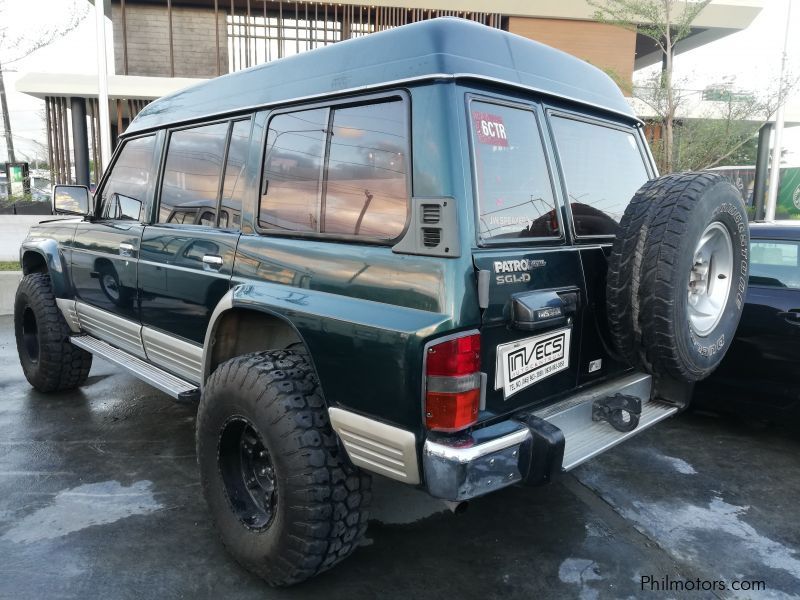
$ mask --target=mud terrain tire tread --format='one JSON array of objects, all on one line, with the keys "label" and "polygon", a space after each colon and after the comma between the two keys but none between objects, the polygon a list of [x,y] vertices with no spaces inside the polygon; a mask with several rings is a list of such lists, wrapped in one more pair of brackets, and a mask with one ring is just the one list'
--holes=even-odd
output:
[{"label": "mud terrain tire tread", "polygon": [[[92,365],[92,354],[69,343],[70,330],[56,303],[49,275],[45,273],[31,273],[23,277],[18,287],[15,298],[14,324],[17,347],[24,374],[31,385],[40,392],[46,393],[72,390],[85,383]],[[23,346],[22,331],[23,312],[27,305],[31,308],[36,319],[38,335],[39,356],[36,364],[26,359],[27,353]]]},{"label": "mud terrain tire tread", "polygon": [[[203,491],[223,543],[241,564],[274,586],[287,586],[300,582],[328,569],[351,554],[359,544],[367,528],[367,508],[371,499],[371,477],[350,465],[342,455],[328,419],[327,411],[315,373],[303,355],[289,351],[266,351],[239,356],[220,365],[209,378],[199,405],[196,439]],[[225,419],[236,413],[243,413],[256,424],[272,458],[278,479],[278,503],[272,524],[264,531],[249,530],[230,510],[217,465],[218,431]]]}]

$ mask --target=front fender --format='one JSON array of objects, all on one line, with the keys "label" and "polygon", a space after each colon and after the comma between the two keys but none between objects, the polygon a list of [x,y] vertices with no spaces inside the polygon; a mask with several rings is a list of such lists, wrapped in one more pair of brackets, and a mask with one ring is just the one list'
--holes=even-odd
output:
[{"label": "front fender", "polygon": [[20,250],[20,264],[25,268],[25,258],[26,254],[33,252],[43,259],[50,277],[53,291],[56,298],[71,298],[71,288],[68,267],[68,262],[58,242],[52,238],[30,237],[22,243]]},{"label": "front fender", "polygon": [[[320,381],[328,406],[341,406],[414,431],[421,427],[422,356],[425,342],[432,336],[452,329],[452,321],[448,315],[306,289],[265,282],[238,284],[228,292],[212,315],[209,331],[210,337],[218,320],[228,309],[240,308],[270,314],[289,324],[305,344]],[[204,356],[204,369],[208,368],[208,357]],[[206,351],[210,341],[207,335]]]}]

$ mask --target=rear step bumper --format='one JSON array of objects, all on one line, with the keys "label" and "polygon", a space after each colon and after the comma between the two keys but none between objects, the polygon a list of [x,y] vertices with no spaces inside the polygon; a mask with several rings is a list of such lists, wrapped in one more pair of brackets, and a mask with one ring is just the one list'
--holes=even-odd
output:
[{"label": "rear step bumper", "polygon": [[[557,473],[571,469],[677,412],[678,407],[651,400],[652,378],[647,374],[633,373],[590,388],[553,405],[518,415],[513,419],[474,431],[469,436],[457,438],[428,438],[423,447],[423,470],[428,491],[432,496],[454,501],[467,500],[516,483],[538,484],[546,482]],[[636,398],[642,402],[638,426],[631,431],[619,431],[606,421],[593,421],[593,404],[619,394]]]}]

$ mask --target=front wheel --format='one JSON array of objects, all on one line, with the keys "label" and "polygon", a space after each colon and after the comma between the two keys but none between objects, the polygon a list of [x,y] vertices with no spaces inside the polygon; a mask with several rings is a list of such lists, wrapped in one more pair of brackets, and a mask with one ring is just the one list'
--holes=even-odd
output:
[{"label": "front wheel", "polygon": [[348,464],[340,453],[314,372],[302,356],[290,351],[249,353],[221,364],[208,379],[198,410],[196,440],[202,487],[215,524],[225,546],[241,564],[273,585],[282,586],[297,583],[329,568],[353,552],[366,530],[371,478]]},{"label": "front wheel", "polygon": [[42,392],[66,391],[80,386],[86,381],[92,364],[92,355],[69,342],[70,330],[56,303],[49,275],[42,273],[33,273],[24,276],[17,289],[14,308],[14,323],[16,343],[20,362],[27,380],[36,389]]}]

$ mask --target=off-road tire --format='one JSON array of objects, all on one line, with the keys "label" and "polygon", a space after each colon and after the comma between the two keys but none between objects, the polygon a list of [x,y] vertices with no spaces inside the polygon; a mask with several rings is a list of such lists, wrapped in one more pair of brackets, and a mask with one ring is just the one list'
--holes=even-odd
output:
[{"label": "off-road tire", "polygon": [[[607,281],[607,309],[610,331],[617,350],[630,362],[655,375],[668,375],[679,381],[694,382],[705,378],[718,366],[731,343],[742,312],[748,279],[749,232],[745,206],[738,191],[722,176],[708,172],[671,174],[649,181],[636,194],[625,211],[610,257]],[[693,263],[695,249],[704,231],[712,222],[719,222],[730,235],[733,252],[733,265],[729,292],[720,320],[711,331],[699,336],[690,326],[687,311],[689,278]]]},{"label": "off-road tire", "polygon": [[[14,323],[16,343],[20,362],[27,380],[38,391],[48,393],[74,389],[86,382],[92,363],[92,354],[72,345],[69,341],[70,330],[56,303],[49,275],[45,273],[33,273],[24,276],[18,287],[15,298]],[[35,334],[31,333],[31,317],[35,326]],[[35,357],[29,345],[29,343],[35,344]]]},{"label": "off-road tire", "polygon": [[[210,377],[203,392],[198,411],[196,440],[202,487],[214,522],[223,543],[240,564],[274,586],[285,586],[297,583],[328,569],[352,553],[366,531],[368,506],[371,498],[371,477],[349,464],[340,452],[315,374],[305,358],[292,351],[272,351],[243,355],[221,364]],[[236,514],[223,481],[219,460],[222,431],[229,420],[242,417],[253,424],[271,457],[277,488],[274,514],[268,525],[260,529],[251,528]]]}]

